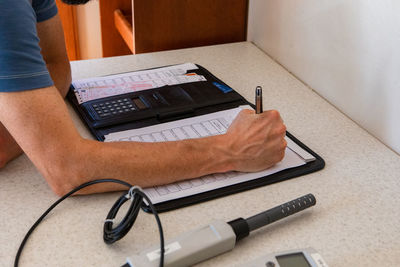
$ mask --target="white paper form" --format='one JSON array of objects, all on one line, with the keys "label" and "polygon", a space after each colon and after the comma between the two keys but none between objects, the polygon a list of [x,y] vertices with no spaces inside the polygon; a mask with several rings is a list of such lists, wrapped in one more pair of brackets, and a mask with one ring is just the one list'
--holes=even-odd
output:
[{"label": "white paper form", "polygon": [[205,76],[194,74],[187,74],[188,71],[198,69],[196,65],[192,63],[183,64],[160,68],[149,70],[139,71],[101,77],[92,78],[77,80],[72,83],[75,89],[75,94],[78,100],[79,104],[92,100],[116,95],[133,92],[150,89],[161,87],[167,85],[173,85],[187,83],[191,82],[206,81]]},{"label": "white paper form", "polygon": [[[120,141],[154,142],[173,141],[210,136],[213,135],[224,134],[231,123],[243,107],[236,108],[195,117],[137,129],[113,133],[105,136],[105,142]],[[307,162],[298,155],[300,147],[296,146],[297,153],[293,152],[289,144],[285,152],[285,156],[283,160],[272,167],[264,171],[253,173],[231,172],[214,174],[161,186],[146,188],[144,190],[154,204],[200,193],[255,179],[275,173],[285,169],[303,165]]]}]

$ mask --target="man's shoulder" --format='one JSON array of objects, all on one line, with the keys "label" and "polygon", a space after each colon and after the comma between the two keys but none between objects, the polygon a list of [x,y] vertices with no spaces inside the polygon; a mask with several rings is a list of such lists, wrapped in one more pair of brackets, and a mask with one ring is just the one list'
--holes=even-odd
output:
[{"label": "man's shoulder", "polygon": [[49,19],[57,14],[57,8],[55,0],[0,0],[0,8],[1,12],[0,17],[0,22],[7,22],[7,18],[10,16],[31,14],[35,17],[37,22],[40,22]]},{"label": "man's shoulder", "polygon": [[57,10],[53,1],[47,0],[13,0],[0,0],[0,88],[0,92],[19,91],[49,86],[53,84],[40,51],[39,40],[37,34],[36,23],[50,18],[56,14]]}]

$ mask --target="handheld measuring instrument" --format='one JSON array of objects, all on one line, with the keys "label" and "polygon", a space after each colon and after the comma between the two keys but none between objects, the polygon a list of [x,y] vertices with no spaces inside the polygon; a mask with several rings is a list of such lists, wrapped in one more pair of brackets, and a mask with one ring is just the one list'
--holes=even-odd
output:
[{"label": "handheld measuring instrument", "polygon": [[[164,266],[178,267],[182,266],[190,266],[200,262],[231,250],[235,247],[236,242],[248,236],[250,232],[303,210],[316,204],[316,199],[312,194],[308,194],[246,219],[239,218],[229,222],[218,220],[198,229],[187,232],[165,243],[165,257]],[[149,267],[158,266],[160,257],[160,249],[158,245],[145,250],[138,254],[128,258],[126,263],[122,267]]]}]

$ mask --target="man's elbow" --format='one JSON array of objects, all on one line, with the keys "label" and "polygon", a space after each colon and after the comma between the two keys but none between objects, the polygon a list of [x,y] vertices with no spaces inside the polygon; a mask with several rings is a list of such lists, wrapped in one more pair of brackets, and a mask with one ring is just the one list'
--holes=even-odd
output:
[{"label": "man's elbow", "polygon": [[78,153],[68,153],[64,151],[61,151],[47,160],[46,159],[46,163],[40,166],[39,169],[42,174],[52,190],[57,196],[62,196],[69,192],[76,187],[81,184],[84,179],[84,169],[80,163],[81,161]]},{"label": "man's elbow", "polygon": [[53,165],[53,170],[43,175],[51,189],[57,196],[63,196],[79,185],[81,184],[82,176],[78,171],[69,171],[63,167],[54,167]]}]

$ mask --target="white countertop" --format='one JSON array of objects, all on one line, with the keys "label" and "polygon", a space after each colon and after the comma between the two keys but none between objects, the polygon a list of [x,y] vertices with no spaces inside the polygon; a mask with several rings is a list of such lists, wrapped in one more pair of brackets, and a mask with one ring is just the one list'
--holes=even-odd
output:
[{"label": "white countertop", "polygon": [[[318,201],[315,207],[252,233],[249,237],[239,242],[234,250],[200,264],[198,266],[230,266],[250,260],[269,252],[308,247],[313,247],[320,252],[329,266],[396,266],[400,264],[400,156],[389,149],[284,69],[251,43],[236,43],[223,45],[111,58],[72,62],[73,79],[110,74],[185,62],[192,62],[202,65],[248,99],[253,102],[255,86],[260,85],[264,88],[264,109],[279,109],[289,131],[325,159],[326,167],[321,171],[294,179],[161,214],[166,239],[171,238],[185,231],[205,225],[215,218],[229,221],[238,217],[246,218],[259,212],[308,193],[313,193]],[[159,235],[153,216],[142,212],[131,231],[124,239],[110,246],[102,241],[103,221],[110,208],[121,193],[109,193],[89,196],[74,197],[65,201],[46,218],[33,234],[23,252],[19,266],[121,266],[127,256],[139,252],[141,248],[159,243]],[[11,266],[22,238],[37,218],[57,199],[28,158],[24,155],[13,161],[4,169],[0,170],[0,266]],[[91,138],[89,133],[71,108],[69,109],[82,136]]]}]

